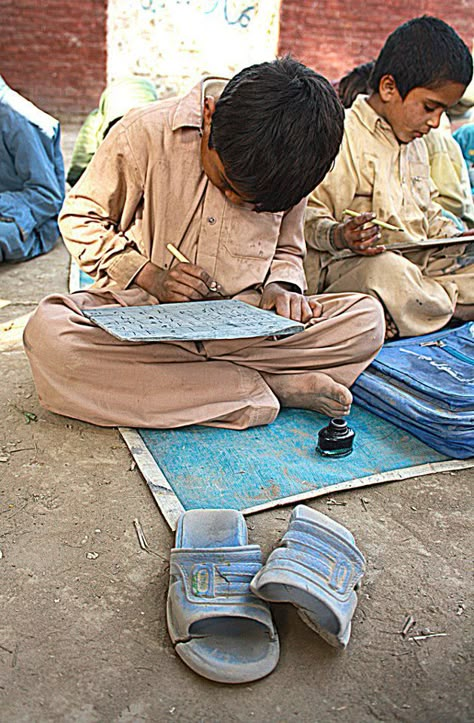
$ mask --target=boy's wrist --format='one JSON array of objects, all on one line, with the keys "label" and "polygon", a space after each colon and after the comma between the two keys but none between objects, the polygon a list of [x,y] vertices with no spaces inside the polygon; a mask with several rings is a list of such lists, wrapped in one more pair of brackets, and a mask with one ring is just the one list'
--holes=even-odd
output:
[{"label": "boy's wrist", "polygon": [[344,235],[344,224],[339,223],[333,225],[330,230],[329,240],[331,245],[335,251],[340,251],[346,248],[346,243]]},{"label": "boy's wrist", "polygon": [[159,300],[161,295],[163,278],[167,275],[167,271],[157,266],[150,261],[142,267],[134,279],[134,283],[147,292]]}]

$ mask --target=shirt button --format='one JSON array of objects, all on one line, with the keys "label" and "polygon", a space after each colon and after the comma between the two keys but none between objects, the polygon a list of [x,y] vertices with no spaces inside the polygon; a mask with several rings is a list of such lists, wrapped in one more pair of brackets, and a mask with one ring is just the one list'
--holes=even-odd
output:
[{"label": "shirt button", "polygon": [[212,216],[208,217],[208,223],[212,225],[214,225],[216,222],[216,218]]}]

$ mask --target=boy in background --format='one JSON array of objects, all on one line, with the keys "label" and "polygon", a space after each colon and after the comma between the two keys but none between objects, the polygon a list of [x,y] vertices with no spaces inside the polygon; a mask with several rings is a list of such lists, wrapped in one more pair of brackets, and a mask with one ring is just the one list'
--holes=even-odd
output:
[{"label": "boy in background", "polygon": [[105,89],[100,98],[99,107],[90,112],[80,129],[76,139],[66,180],[71,187],[75,185],[86,169],[99,146],[115,123],[121,119],[131,109],[140,107],[157,100],[157,94],[156,89],[152,82],[145,78],[136,78],[132,77],[118,80],[112,83]]},{"label": "boy in background", "polygon": [[351,107],[359,94],[366,95],[369,91],[369,81],[375,62],[371,61],[357,65],[348,73],[341,78],[337,84],[337,91],[343,105],[346,109]]},{"label": "boy in background", "polygon": [[453,136],[460,148],[467,170],[472,194],[474,194],[474,123],[468,123],[458,128],[453,134]]},{"label": "boy in background", "polygon": [[443,113],[438,128],[431,130],[424,138],[428,151],[431,177],[439,194],[435,200],[442,206],[444,215],[451,216],[461,231],[467,228],[474,228],[474,207],[468,171],[461,150],[452,133],[450,119],[447,114]]},{"label": "boy in background", "polygon": [[[306,214],[305,237],[310,248],[307,265],[308,289],[329,292],[358,291],[376,296],[385,308],[389,336],[407,336],[425,334],[441,328],[453,317],[465,320],[474,319],[474,253],[472,244],[462,243],[443,246],[442,239],[460,234],[455,224],[442,215],[440,206],[433,201],[436,191],[431,181],[427,149],[422,137],[439,124],[442,113],[459,100],[472,77],[472,58],[466,45],[450,26],[436,18],[425,16],[405,23],[389,36],[376,62],[371,79],[372,92],[368,97],[358,96],[346,116],[343,144],[333,169],[311,195]],[[389,243],[402,241],[413,244],[413,250],[387,251]],[[375,218],[402,228],[403,232],[384,230],[370,222]],[[440,239],[440,245],[422,249],[416,242],[426,239]],[[344,209],[358,211],[358,217],[345,220]]]}]

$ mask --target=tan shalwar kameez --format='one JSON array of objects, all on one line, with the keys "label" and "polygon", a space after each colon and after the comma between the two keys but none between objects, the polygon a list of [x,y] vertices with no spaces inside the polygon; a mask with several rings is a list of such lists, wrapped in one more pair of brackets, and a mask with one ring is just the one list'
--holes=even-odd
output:
[{"label": "tan shalwar kameez", "polygon": [[[454,223],[442,215],[441,208],[435,201],[437,192],[431,179],[427,150],[423,137],[406,144],[399,144],[389,124],[368,105],[366,96],[360,95],[346,115],[343,143],[333,169],[310,196],[305,218],[305,237],[309,248],[306,269],[309,291],[345,292],[354,291],[370,294],[381,300],[396,324],[401,336],[419,335],[440,329],[451,319],[456,304],[474,304],[474,245],[463,243],[442,246],[442,238],[457,235],[459,231]],[[331,245],[331,229],[346,218],[342,213],[347,208],[360,212],[374,212],[377,218],[404,229],[403,233],[381,229],[382,242],[413,241],[414,251],[387,251],[374,257],[354,256],[344,258]],[[417,239],[440,238],[440,246],[420,248],[416,246]]]},{"label": "tan shalwar kameez", "polygon": [[329,294],[318,297],[324,312],[303,332],[284,339],[263,338],[225,341],[133,344],[119,341],[91,323],[80,310],[109,304],[138,305],[158,302],[134,284],[134,277],[149,260],[164,270],[176,262],[165,246],[170,242],[215,278],[231,296],[258,305],[263,287],[270,282],[288,282],[301,291],[305,289],[303,224],[305,201],[285,213],[255,213],[249,205],[235,206],[206,178],[200,163],[200,134],[204,94],[218,95],[224,84],[212,81],[197,86],[184,98],[161,101],[129,114],[108,134],[89,167],[67,199],[59,222],[66,244],[82,268],[94,277],[96,289],[69,295],[52,295],[43,301],[25,329],[25,344],[41,403],[49,410],[102,425],[126,425],[144,427],[176,427],[196,423],[239,429],[274,421],[280,403],[259,372],[293,374],[321,371],[349,387],[377,353],[383,338],[382,307],[370,297],[354,294]]}]

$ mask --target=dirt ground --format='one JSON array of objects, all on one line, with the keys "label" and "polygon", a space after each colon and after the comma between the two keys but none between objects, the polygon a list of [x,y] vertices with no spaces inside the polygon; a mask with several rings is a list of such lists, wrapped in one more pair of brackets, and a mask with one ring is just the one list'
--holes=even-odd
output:
[{"label": "dirt ground", "polygon": [[[438,474],[351,491],[309,504],[351,528],[368,562],[354,621],[352,639],[346,652],[335,652],[302,623],[291,606],[276,606],[274,612],[281,640],[281,660],[275,672],[259,683],[232,687],[212,683],[195,675],[175,655],[166,630],[165,603],[168,581],[167,560],[173,537],[118,433],[51,414],[40,408],[21,341],[21,327],[39,299],[48,293],[67,290],[68,254],[60,245],[47,256],[19,265],[0,267],[0,604],[0,722],[24,721],[184,721],[207,723],[261,721],[281,723],[289,721],[350,723],[366,721],[447,722],[474,720],[472,692],[472,554],[470,483],[473,478],[472,470]],[[250,536],[267,554],[285,530],[291,507],[248,517]],[[151,548],[162,557],[141,550],[132,521],[139,518]],[[65,156],[69,155],[76,126],[63,129]],[[400,633],[408,615],[416,621],[406,637]],[[412,640],[431,631],[439,636]]]}]

